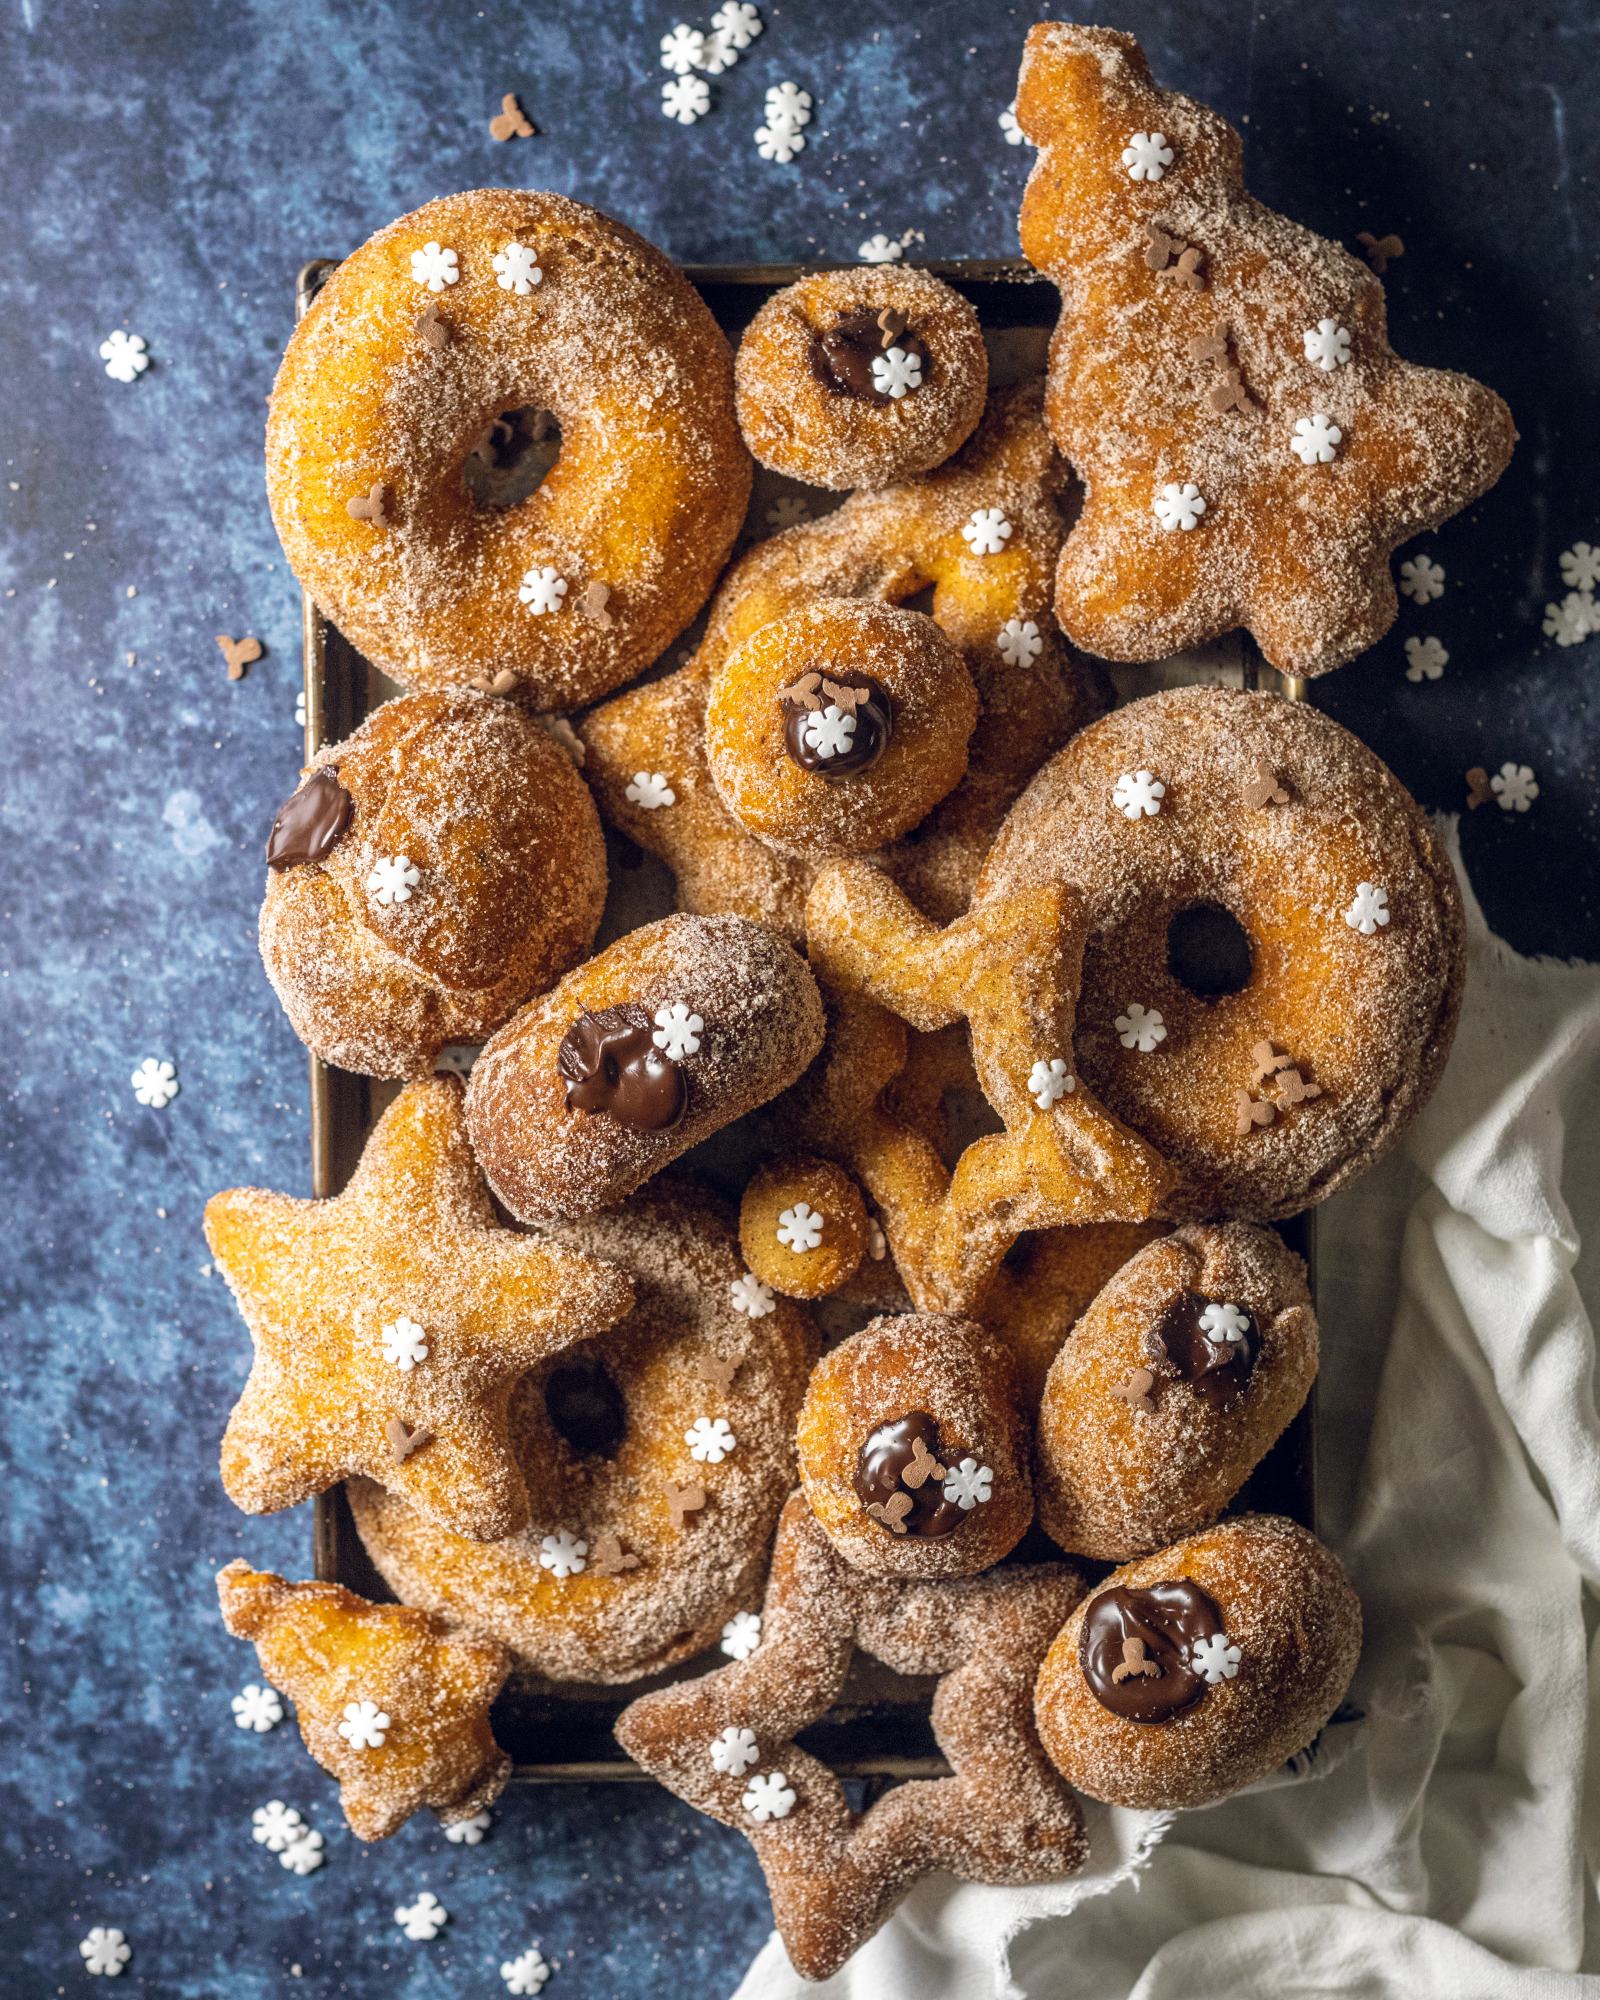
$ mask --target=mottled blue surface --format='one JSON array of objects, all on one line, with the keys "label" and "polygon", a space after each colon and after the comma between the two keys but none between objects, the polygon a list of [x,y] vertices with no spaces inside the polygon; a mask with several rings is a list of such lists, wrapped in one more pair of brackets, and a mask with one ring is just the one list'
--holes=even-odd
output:
[{"label": "mottled blue surface", "polygon": [[[488,180],[548,185],[610,208],[684,260],[849,257],[868,232],[922,230],[926,255],[1008,255],[1028,159],[998,131],[1029,9],[956,0],[834,0],[764,8],[768,30],[690,131],[659,116],[655,41],[680,15],[671,7],[282,4],[13,5],[0,28],[0,184],[10,218],[1,264],[0,735],[6,761],[0,892],[0,996],[8,1029],[0,1184],[8,1606],[0,1671],[0,1993],[81,1990],[77,1941],[92,1922],[121,1926],[136,1947],[122,1990],[187,1997],[499,1993],[498,1962],[538,1937],[567,2000],[726,1995],[768,1924],[744,1844],[649,1789],[519,1793],[478,1850],[449,1848],[430,1819],[372,1851],[351,1839],[290,1726],[258,1739],[233,1728],[227,1699],[256,1670],[216,1620],[211,1575],[231,1555],[305,1574],[308,1516],[245,1521],[219,1491],[214,1448],[247,1362],[247,1340],[206,1260],[198,1214],[209,1191],[243,1181],[306,1188],[305,1064],[259,972],[253,937],[262,832],[298,769],[296,597],[269,526],[258,467],[263,401],[286,329],[293,271],[436,194]],[[1497,493],[1426,545],[1449,570],[1449,594],[1317,692],[1433,805],[1457,805],[1467,765],[1530,762],[1544,790],[1531,815],[1474,814],[1464,844],[1493,923],[1525,949],[1595,952],[1597,846],[1591,709],[1595,646],[1559,653],[1538,635],[1562,546],[1600,534],[1596,487],[1596,11],[1591,4],[1189,4],[1106,7],[1144,37],[1159,75],[1244,119],[1256,192],[1334,235],[1398,229],[1409,246],[1388,287],[1397,342],[1413,356],[1478,372],[1509,396],[1524,440]],[[327,1867],[298,1881],[250,1841],[250,1809],[274,1795],[300,1805],[328,1837]],[[793,77],[818,99],[806,153],[789,169],[761,164],[750,141],[766,86]],[[107,381],[95,349],[116,325],[145,335],[154,366],[131,387]],[[407,1944],[390,1911],[426,1886],[454,1913],[439,1943]],[[136,1106],[128,1073],[147,1054],[177,1061],[183,1094],[163,1113]],[[1446,679],[1415,688],[1402,679],[1401,637],[1431,630],[1451,651]],[[518,89],[542,136],[496,147],[485,125],[503,90]],[[211,635],[258,632],[269,657],[230,685]]]}]

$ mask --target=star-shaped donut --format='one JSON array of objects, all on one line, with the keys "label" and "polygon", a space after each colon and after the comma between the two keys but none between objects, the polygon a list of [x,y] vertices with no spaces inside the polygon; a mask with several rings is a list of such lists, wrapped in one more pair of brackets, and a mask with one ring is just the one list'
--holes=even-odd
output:
[{"label": "star-shaped donut", "polygon": [[[1318,675],[1374,645],[1397,615],[1388,557],[1396,545],[1441,523],[1492,486],[1507,463],[1516,433],[1504,403],[1474,380],[1402,361],[1388,343],[1383,286],[1362,261],[1253,199],[1244,189],[1239,134],[1209,109],[1155,86],[1134,38],[1116,30],[1048,22],[1028,34],[1016,118],[1039,153],[1020,215],[1023,254],[1061,287],[1063,313],[1052,343],[1046,412],[1053,436],[1085,483],[1085,505],[1061,552],[1055,611],[1070,640],[1111,660],[1155,660],[1246,625],[1272,665],[1291,675]],[[1149,252],[1154,242],[1179,241],[1203,253],[1186,283]]]},{"label": "star-shaped donut", "polygon": [[632,1307],[633,1285],[617,1268],[500,1226],[467,1141],[459,1081],[441,1076],[403,1089],[374,1128],[348,1187],[330,1200],[305,1200],[251,1188],[218,1194],[205,1209],[207,1241],[250,1329],[255,1347],[252,1369],[222,1441],[222,1478],[230,1498],[248,1513],[297,1504],[357,1472],[378,1481],[442,1525],[474,1539],[497,1540],[527,1524],[529,1503],[508,1437],[508,1402],[514,1382],[553,1351],[609,1328]]},{"label": "star-shaped donut", "polygon": [[[1047,609],[1063,527],[1056,499],[1063,471],[1042,424],[1040,386],[1035,382],[996,392],[974,436],[945,466],[887,489],[853,494],[838,510],[762,541],[735,564],[713,600],[704,636],[693,659],[677,673],[607,700],[578,725],[586,750],[585,773],[610,821],[673,868],[680,909],[700,913],[731,912],[773,923],[797,938],[812,865],[750,835],[721,802],[706,762],[704,727],[709,684],[728,654],[758,629],[823,597],[870,598],[897,605],[931,585],[931,616],[960,650],[981,697],[966,776],[915,834],[882,857],[922,906],[944,916],[963,908],[998,823],[1026,779],[1093,711],[1089,680],[1061,643]],[[976,509],[1000,506],[1011,528],[1000,554],[976,557],[962,533]],[[635,780],[639,771],[663,774],[674,796],[669,806],[648,804]]]},{"label": "star-shaped donut", "polygon": [[429,1805],[448,1826],[486,1809],[504,1788],[512,1766],[490,1732],[489,1709],[510,1671],[510,1653],[494,1639],[452,1632],[434,1615],[402,1606],[373,1604],[334,1583],[294,1583],[234,1560],[216,1578],[224,1622],[231,1635],[254,1642],[265,1679],[294,1703],[303,1740],[312,1757],[339,1782],[342,1808],[353,1831],[365,1841],[387,1838],[421,1807]]},{"label": "star-shaped donut", "polygon": [[[1067,1070],[1084,934],[1071,889],[1054,881],[986,899],[943,929],[928,921],[884,872],[862,861],[843,861],[821,871],[806,902],[808,956],[829,997],[830,1031],[823,1057],[795,1094],[802,1136],[843,1161],[863,1184],[880,1214],[906,1288],[920,1310],[956,1312],[977,1310],[1008,1249],[1021,1232],[1107,1222],[1140,1222],[1153,1215],[1174,1174],[1159,1154],[1122,1124]],[[879,1101],[905,1061],[904,1029],[883,1019],[883,1009],[923,1032],[966,1020],[978,1082],[1005,1129],[971,1141],[950,1173],[930,1138]]]},{"label": "star-shaped donut", "polygon": [[[855,1573],[832,1548],[798,1492],[788,1501],[779,1529],[757,1650],[744,1661],[642,1697],[623,1711],[614,1733],[628,1754],[690,1806],[747,1835],[766,1876],[777,1929],[799,1974],[812,1980],[828,1977],[878,1928],[917,1878],[936,1869],[990,1884],[1021,1884],[1059,1878],[1082,1866],[1087,1850],[1078,1803],[1043,1754],[1033,1723],[1033,1686],[1044,1655],[1086,1585],[1068,1565],[1010,1566],[960,1580],[890,1584]],[[893,1789],[860,1816],[852,1812],[839,1779],[793,1740],[836,1701],[857,1645],[901,1673],[940,1676],[931,1711],[934,1733],[953,1775]]]}]

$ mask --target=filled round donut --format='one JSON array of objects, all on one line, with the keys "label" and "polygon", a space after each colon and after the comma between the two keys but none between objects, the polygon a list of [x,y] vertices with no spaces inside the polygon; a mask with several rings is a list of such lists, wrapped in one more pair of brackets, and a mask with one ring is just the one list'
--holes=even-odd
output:
[{"label": "filled round donut", "polygon": [[741,1247],[749,1268],[758,1279],[787,1296],[814,1300],[838,1291],[857,1271],[872,1242],[871,1225],[859,1187],[842,1166],[814,1155],[788,1154],[764,1162],[747,1185],[741,1200],[739,1223]]},{"label": "filled round donut", "polygon": [[268,878],[259,931],[264,966],[297,1034],[323,1061],[385,1079],[427,1076],[447,1043],[481,1041],[582,958],[593,942],[608,888],[605,851],[597,813],[584,781],[543,726],[494,697],[456,689],[399,697],[381,706],[346,741],[322,748],[275,820],[267,850]]},{"label": "filled round donut", "polygon": [[1037,774],[1008,815],[980,876],[979,897],[1049,879],[1066,883],[1082,900],[1087,933],[1074,1034],[1076,1072],[1104,1105],[1166,1158],[1179,1176],[1162,1209],[1172,1219],[1285,1218],[1329,1195],[1383,1154],[1430,1095],[1450,1049],[1465,972],[1461,899],[1449,862],[1420,809],[1381,760],[1344,729],[1303,702],[1206,686],[1149,695],[1087,727]]},{"label": "filled round donut", "polygon": [[559,1353],[522,1381],[513,1397],[513,1433],[532,1504],[530,1527],[498,1543],[473,1542],[441,1528],[371,1481],[351,1482],[351,1507],[368,1554],[400,1599],[505,1642],[524,1666],[553,1679],[608,1683],[635,1679],[699,1652],[759,1593],[773,1529],[793,1481],[793,1427],[816,1342],[803,1309],[786,1300],[767,1301],[753,1314],[734,1232],[722,1205],[687,1179],[657,1184],[617,1211],[554,1231],[555,1240],[625,1268],[637,1288],[634,1310],[603,1338]]},{"label": "filled round donut", "polygon": [[705,750],[722,801],[747,830],[778,847],[809,856],[870,852],[910,831],[959,783],[967,767],[967,745],[978,716],[977,694],[961,653],[929,617],[869,599],[823,599],[761,627],[725,660],[709,686]]},{"label": "filled round donut", "polygon": [[767,299],[742,336],[735,360],[739,425],[753,454],[766,466],[809,484],[835,490],[883,486],[938,466],[964,442],[979,421],[987,389],[987,356],[976,311],[960,293],[925,271],[899,266],[834,270],[803,279]]},{"label": "filled round donut", "polygon": [[[624,226],[559,195],[499,189],[444,196],[380,231],[332,272],[291,339],[273,391],[267,431],[268,490],[275,523],[293,572],[352,645],[407,687],[442,687],[510,674],[533,706],[559,710],[583,704],[636,675],[690,622],[711,590],[743,519],[752,471],[734,420],[730,351],[702,300],[665,257]],[[497,440],[555,424],[560,454],[536,489],[501,506],[478,498],[468,478]]]}]

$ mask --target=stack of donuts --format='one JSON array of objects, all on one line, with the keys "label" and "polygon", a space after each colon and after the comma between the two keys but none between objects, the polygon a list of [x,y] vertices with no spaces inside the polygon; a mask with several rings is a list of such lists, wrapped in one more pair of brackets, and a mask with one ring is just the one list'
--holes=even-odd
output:
[{"label": "stack of donuts", "polygon": [[[507,1779],[488,1709],[507,1676],[621,1685],[664,1674],[621,1713],[621,1746],[668,1787],[752,1840],[793,1962],[809,1978],[838,1967],[926,1869],[1025,1883],[1080,1867],[1094,1833],[1080,1801],[1159,1810],[1207,1803],[1261,1779],[1312,1741],[1343,1699],[1360,1647],[1360,1609],[1339,1564],[1303,1522],[1253,1511],[1240,1495],[1313,1390],[1319,1330],[1305,1266],[1278,1231],[1391,1148],[1441,1074],[1462,994],[1462,902],[1431,824],[1379,758],[1305,699],[1191,684],[1109,706],[1098,659],[1153,663],[1242,626],[1285,675],[1314,677],[1369,646],[1393,614],[1390,551],[1477,496],[1502,469],[1513,434],[1491,392],[1394,356],[1371,272],[1244,194],[1236,135],[1208,110],[1156,87],[1129,36],[1052,23],[1028,38],[1017,116],[1040,152],[1023,213],[1023,250],[1063,293],[1047,380],[991,382],[986,329],[958,289],[904,265],[824,271],[766,297],[735,349],[668,259],[620,225],[562,196],[498,190],[447,196],[384,229],[333,271],[288,345],[267,424],[268,495],[289,562],[324,614],[401,690],[312,760],[270,829],[260,950],[290,1024],[321,1060],[379,1081],[385,1108],[351,1183],[323,1202],[241,1188],[210,1203],[207,1234],[256,1345],[222,1451],[227,1492],[252,1513],[345,1486],[357,1530],[395,1604],[229,1565],[220,1582],[229,1628],[253,1640],[366,1838],[427,1804],[449,1822],[479,1811]],[[932,1722],[950,1772],[857,1808],[796,1736],[828,1710],[856,1649],[938,1683]],[[746,541],[753,463],[808,490],[809,516]]]}]

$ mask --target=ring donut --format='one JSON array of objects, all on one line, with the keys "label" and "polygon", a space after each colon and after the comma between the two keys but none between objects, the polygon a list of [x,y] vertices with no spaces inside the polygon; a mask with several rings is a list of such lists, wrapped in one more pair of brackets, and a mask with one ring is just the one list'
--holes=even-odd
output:
[{"label": "ring donut", "polygon": [[[267,493],[291,569],[348,640],[392,677],[413,689],[457,685],[510,672],[534,707],[571,709],[619,685],[650,664],[699,611],[743,522],[752,469],[734,421],[731,354],[702,299],[665,257],[624,226],[560,195],[484,189],[440,198],[380,231],[332,272],[290,341],[272,394],[267,433]],[[560,456],[536,490],[503,509],[478,503],[464,473],[498,420],[520,411],[548,412],[560,427]]]}]

